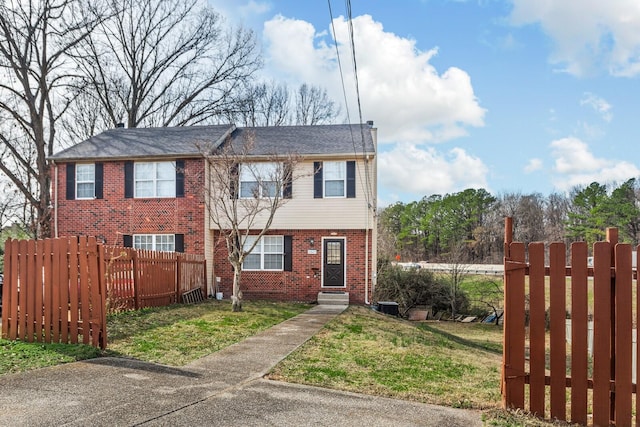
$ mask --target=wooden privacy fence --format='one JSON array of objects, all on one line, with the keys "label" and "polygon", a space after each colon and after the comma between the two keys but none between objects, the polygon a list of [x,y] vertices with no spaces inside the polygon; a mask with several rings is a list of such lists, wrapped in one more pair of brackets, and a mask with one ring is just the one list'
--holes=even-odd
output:
[{"label": "wooden privacy fence", "polygon": [[81,237],[68,239],[22,240],[7,240],[5,246],[2,321],[2,337],[13,340],[18,339],[29,342],[64,343],[83,343],[106,348],[107,342],[106,328],[105,291],[103,276],[103,265],[99,260],[99,246],[94,238]]},{"label": "wooden privacy fence", "polygon": [[184,293],[197,289],[201,289],[202,295],[206,295],[206,264],[203,256],[170,252],[161,252],[119,247],[105,247],[103,249],[103,258],[106,264],[106,285],[108,301],[111,309],[136,309],[155,306],[164,306],[179,302]]},{"label": "wooden privacy fence", "polygon": [[197,290],[206,296],[206,264],[203,256],[165,252],[156,252],[117,247],[108,247],[96,242],[95,237],[78,237],[38,240],[8,240],[5,244],[5,266],[2,303],[2,338],[41,342],[84,343],[107,348],[106,314],[108,310],[140,309],[144,307],[169,305],[180,301],[183,294]]},{"label": "wooden privacy fence", "polygon": [[[594,243],[592,263],[586,242],[572,243],[570,249],[570,265],[567,266],[567,252],[565,243],[551,243],[546,254],[544,243],[530,243],[526,249],[524,243],[512,242],[512,221],[508,217],[505,223],[504,292],[505,304],[502,379],[502,394],[504,407],[525,409],[539,416],[555,418],[585,425],[589,422],[596,426],[632,426],[634,409],[640,407],[633,378],[634,363],[638,373],[638,360],[632,356],[638,351],[633,342],[634,326],[638,324],[638,305],[637,272],[632,262],[633,247],[628,244],[617,244],[617,229],[607,229],[607,241]],[[593,320],[593,354],[588,353],[588,323]],[[567,344],[566,318],[571,317],[570,335],[572,340]],[[549,262],[545,266],[545,255]]]}]

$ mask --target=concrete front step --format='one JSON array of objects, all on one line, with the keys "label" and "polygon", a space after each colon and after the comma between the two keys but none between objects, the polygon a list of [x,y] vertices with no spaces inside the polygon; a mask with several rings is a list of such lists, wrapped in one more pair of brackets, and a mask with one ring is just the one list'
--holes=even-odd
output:
[{"label": "concrete front step", "polygon": [[333,305],[349,305],[349,292],[319,292],[317,300],[318,304]]}]

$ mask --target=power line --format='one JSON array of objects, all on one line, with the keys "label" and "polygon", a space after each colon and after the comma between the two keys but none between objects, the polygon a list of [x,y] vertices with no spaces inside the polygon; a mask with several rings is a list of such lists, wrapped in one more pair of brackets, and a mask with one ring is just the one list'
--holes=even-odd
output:
[{"label": "power line", "polygon": [[[352,13],[350,0],[346,0],[346,5],[349,31],[350,49],[351,49],[356,89],[356,94],[362,151],[362,155],[365,161],[365,166],[364,170],[365,178],[365,200],[369,209],[373,209],[375,214],[375,206],[371,204],[372,196],[372,186],[369,168],[369,162],[365,154],[366,148],[360,96],[357,65],[355,49],[354,35]],[[350,131],[354,153],[357,158],[359,151],[356,144],[350,117],[344,75],[339,51],[337,38],[331,4],[331,0],[328,0],[328,5],[332,28],[339,70],[346,110],[347,120],[350,126]],[[359,170],[360,179],[362,180],[361,172]]]}]

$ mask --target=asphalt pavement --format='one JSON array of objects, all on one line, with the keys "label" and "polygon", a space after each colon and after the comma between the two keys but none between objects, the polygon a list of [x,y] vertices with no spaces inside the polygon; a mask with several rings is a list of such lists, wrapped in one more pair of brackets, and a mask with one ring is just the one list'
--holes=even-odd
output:
[{"label": "asphalt pavement", "polygon": [[120,358],[101,358],[77,362],[15,374],[0,376],[0,426],[288,426],[433,426],[462,427],[483,425],[478,412],[273,381],[263,379],[269,370],[317,332],[328,322],[344,310],[345,306],[318,305],[308,311],[236,344],[179,368]]}]

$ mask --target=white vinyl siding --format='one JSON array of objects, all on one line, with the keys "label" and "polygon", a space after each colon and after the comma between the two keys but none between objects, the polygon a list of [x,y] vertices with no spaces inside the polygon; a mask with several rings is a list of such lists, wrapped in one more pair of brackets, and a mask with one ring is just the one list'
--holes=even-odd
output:
[{"label": "white vinyl siding", "polygon": [[[310,229],[360,229],[375,227],[375,220],[367,217],[368,210],[365,187],[363,180],[365,163],[359,159],[356,163],[356,198],[341,197],[319,198],[314,198],[314,168],[313,161],[302,162],[297,165],[294,171],[295,196],[279,208],[275,214],[271,226],[273,230]],[[261,228],[266,221],[267,217],[266,213],[257,218],[253,228]],[[370,176],[375,177],[375,171],[374,162],[370,162]],[[214,224],[209,223],[210,229],[218,229]],[[373,197],[375,201],[375,185],[373,191]]]}]

